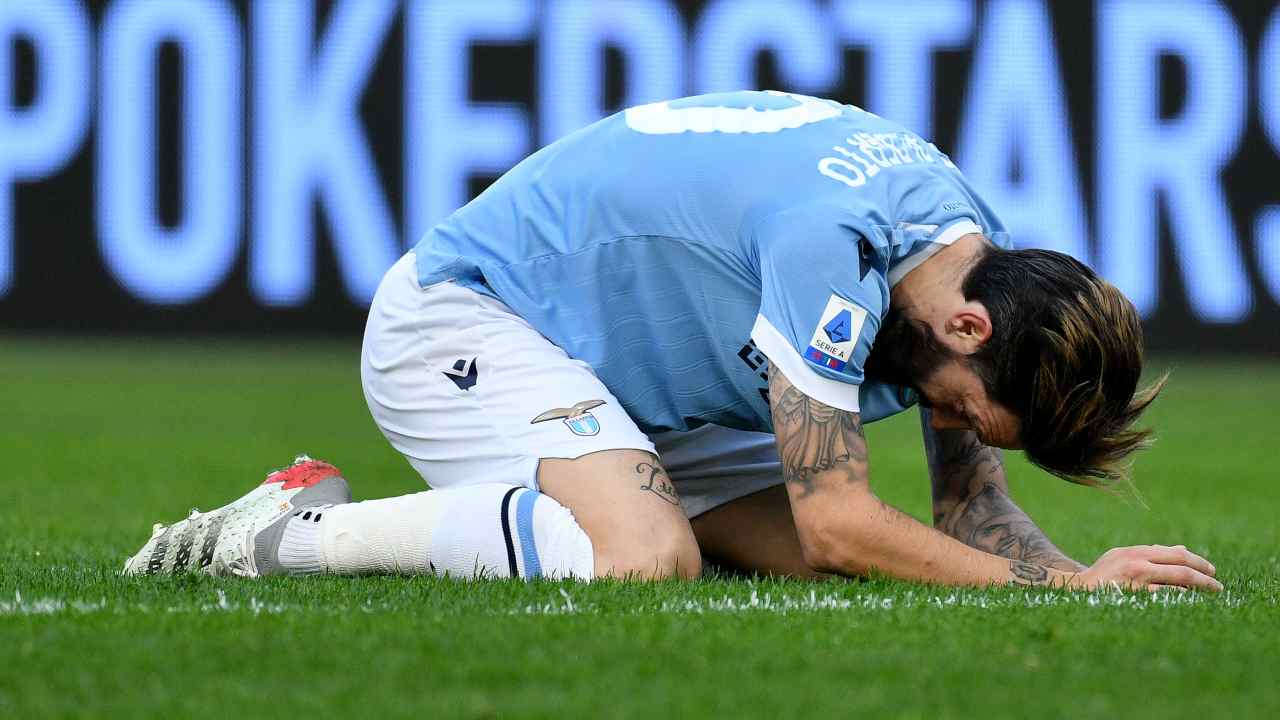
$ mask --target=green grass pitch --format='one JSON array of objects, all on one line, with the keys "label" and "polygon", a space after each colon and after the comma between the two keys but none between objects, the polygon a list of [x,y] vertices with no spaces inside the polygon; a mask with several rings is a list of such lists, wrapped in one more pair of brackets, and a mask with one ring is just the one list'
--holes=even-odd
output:
[{"label": "green grass pitch", "polygon": [[[1068,593],[1017,589],[957,590],[879,580],[815,584],[716,577],[689,584],[464,583],[423,578],[217,580],[206,578],[123,579],[116,574],[123,559],[146,539],[151,523],[230,501],[302,450],[342,467],[359,499],[421,490],[421,482],[383,440],[368,417],[358,386],[357,348],[347,344],[4,339],[0,342],[0,375],[4,382],[0,519],[0,717],[617,717],[621,718],[704,717],[1280,717],[1280,547],[1277,542],[1280,364],[1263,362],[1175,363],[1170,389],[1149,415],[1162,438],[1137,464],[1136,479],[1149,508],[1044,476],[1010,453],[1011,492],[1063,549],[1086,563],[1112,545],[1182,542],[1213,560],[1228,591],[1220,596]],[[927,519],[928,487],[914,412],[868,427],[874,485],[883,498]]]}]

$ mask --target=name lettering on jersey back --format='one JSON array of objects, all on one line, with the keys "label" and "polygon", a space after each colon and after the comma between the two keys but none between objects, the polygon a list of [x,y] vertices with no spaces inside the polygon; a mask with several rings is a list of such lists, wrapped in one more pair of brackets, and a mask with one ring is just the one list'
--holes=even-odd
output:
[{"label": "name lettering on jersey back", "polygon": [[918,163],[939,163],[956,170],[955,165],[933,145],[910,133],[875,133],[859,132],[848,137],[843,145],[833,146],[834,155],[823,157],[818,163],[818,171],[823,175],[851,187],[861,187],[884,170],[899,166]]}]

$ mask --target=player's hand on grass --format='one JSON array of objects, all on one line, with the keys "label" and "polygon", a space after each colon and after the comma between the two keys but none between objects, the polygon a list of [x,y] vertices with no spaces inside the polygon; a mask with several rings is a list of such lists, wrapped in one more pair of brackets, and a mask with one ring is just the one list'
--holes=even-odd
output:
[{"label": "player's hand on grass", "polygon": [[1105,553],[1089,568],[1072,579],[1072,584],[1088,589],[1115,587],[1130,589],[1145,589],[1153,591],[1169,587],[1183,589],[1207,590],[1217,592],[1224,588],[1215,578],[1216,570],[1211,563],[1182,546],[1144,545],[1111,549]]}]

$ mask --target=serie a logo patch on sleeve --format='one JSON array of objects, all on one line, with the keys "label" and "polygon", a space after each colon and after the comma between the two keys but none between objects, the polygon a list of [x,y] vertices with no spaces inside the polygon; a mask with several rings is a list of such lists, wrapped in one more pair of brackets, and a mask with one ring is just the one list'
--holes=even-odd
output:
[{"label": "serie a logo patch on sleeve", "polygon": [[805,358],[818,365],[837,371],[842,371],[851,359],[854,347],[860,334],[866,315],[866,310],[833,294],[829,299],[805,353]]}]

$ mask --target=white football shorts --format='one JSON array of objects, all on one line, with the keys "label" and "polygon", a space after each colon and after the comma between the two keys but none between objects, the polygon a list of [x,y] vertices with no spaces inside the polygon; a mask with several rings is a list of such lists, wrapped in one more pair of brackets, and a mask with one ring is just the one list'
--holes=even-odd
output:
[{"label": "white football shorts", "polygon": [[601,450],[638,449],[657,454],[678,489],[685,512],[690,518],[723,504],[783,482],[773,435],[706,425],[687,432],[643,433],[587,363],[571,358],[500,301],[448,281],[423,288],[418,284],[415,253],[410,252],[396,263],[382,280],[369,312],[361,358],[362,387],[373,418],[384,435],[431,487],[444,488],[483,483],[500,483],[537,488],[537,469],[540,458],[574,458]]}]

